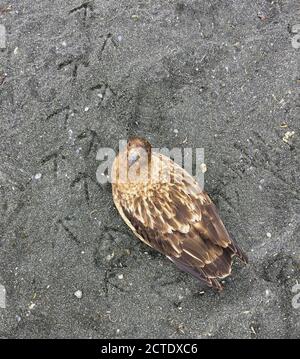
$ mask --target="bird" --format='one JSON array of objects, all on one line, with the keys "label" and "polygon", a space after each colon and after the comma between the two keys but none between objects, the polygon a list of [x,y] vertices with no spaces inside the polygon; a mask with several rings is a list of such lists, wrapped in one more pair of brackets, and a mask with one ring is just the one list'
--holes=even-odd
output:
[{"label": "bird", "polygon": [[150,143],[142,137],[132,137],[128,139],[127,144],[114,159],[111,170],[112,194],[114,203],[121,217],[135,235],[143,242],[167,257],[181,270],[190,274],[198,280],[201,284],[219,291],[223,290],[222,280],[231,274],[233,260],[235,256],[247,265],[248,259],[246,254],[229,235],[219,215],[215,205],[209,196],[197,182],[193,176],[167,156],[159,152],[153,151]]}]

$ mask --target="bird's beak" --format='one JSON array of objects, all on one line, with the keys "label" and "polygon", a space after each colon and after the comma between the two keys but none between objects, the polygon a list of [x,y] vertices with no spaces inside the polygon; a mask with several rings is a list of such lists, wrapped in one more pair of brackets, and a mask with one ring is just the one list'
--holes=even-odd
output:
[{"label": "bird's beak", "polygon": [[128,166],[130,167],[139,160],[140,156],[139,157],[138,153],[130,153],[128,156]]}]

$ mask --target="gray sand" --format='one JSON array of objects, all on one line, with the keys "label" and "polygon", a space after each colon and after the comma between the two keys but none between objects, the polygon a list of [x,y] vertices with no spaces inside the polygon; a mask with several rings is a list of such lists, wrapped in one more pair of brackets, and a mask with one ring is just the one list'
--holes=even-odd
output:
[{"label": "gray sand", "polygon": [[[297,0],[252,1],[244,0],[219,1],[121,0],[83,2],[79,0],[31,1],[6,0],[7,10],[0,6],[0,24],[4,25],[7,33],[6,49],[0,50],[0,281],[6,290],[6,309],[0,307],[0,337],[7,338],[116,338],[144,337],[149,338],[300,338],[300,308],[292,304],[292,288],[300,281],[299,218],[299,83],[299,49],[292,46],[292,26],[300,22]],[[221,295],[200,287],[196,280],[175,268],[167,259],[136,240],[122,221],[113,205],[110,185],[99,185],[96,180],[96,151],[103,146],[117,148],[119,140],[132,135],[144,135],[156,146],[171,148],[177,146],[204,147],[207,169],[204,186],[217,205],[228,230],[249,255],[250,263],[246,268],[237,261]],[[283,138],[287,131],[295,133],[285,142]]]}]

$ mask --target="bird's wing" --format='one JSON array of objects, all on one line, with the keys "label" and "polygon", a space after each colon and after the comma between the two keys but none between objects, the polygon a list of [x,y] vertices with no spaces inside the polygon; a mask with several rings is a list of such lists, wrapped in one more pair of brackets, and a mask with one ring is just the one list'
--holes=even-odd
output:
[{"label": "bird's wing", "polygon": [[[178,177],[178,181],[157,183],[154,188],[149,188],[152,194],[148,196],[125,194],[119,191],[118,186],[114,186],[114,199],[117,207],[122,217],[139,238],[155,249],[164,254],[170,259],[181,269],[190,273],[210,286],[221,289],[220,285],[216,278],[223,278],[231,273],[232,256],[236,255],[246,263],[248,258],[230,237],[219,216],[216,208],[207,194],[203,192],[197,182],[180,167],[178,166],[175,176]],[[167,165],[177,166],[166,157],[163,161],[169,161]]]}]

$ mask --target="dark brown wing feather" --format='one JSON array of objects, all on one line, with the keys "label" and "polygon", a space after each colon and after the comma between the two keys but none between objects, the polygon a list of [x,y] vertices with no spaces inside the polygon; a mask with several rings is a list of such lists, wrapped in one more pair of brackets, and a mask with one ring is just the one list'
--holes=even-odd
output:
[{"label": "dark brown wing feather", "polygon": [[[199,226],[194,227],[187,233],[182,233],[178,231],[170,233],[162,233],[161,231],[147,227],[131,214],[124,209],[124,213],[138,234],[152,247],[165,255],[174,262],[178,268],[189,273],[207,285],[215,288],[221,290],[222,286],[217,279],[225,277],[231,273],[232,257],[236,255],[247,264],[248,260],[244,252],[231,240],[226,247],[222,246],[222,236],[229,238],[228,234],[214,208],[209,210],[214,211],[214,217],[208,217],[206,213],[206,209],[203,208],[203,224],[207,229],[207,233]],[[213,202],[209,206],[215,207]]]}]

